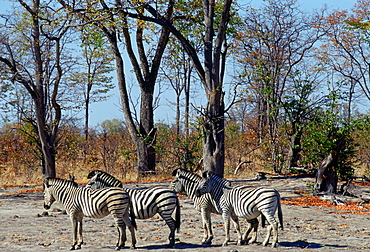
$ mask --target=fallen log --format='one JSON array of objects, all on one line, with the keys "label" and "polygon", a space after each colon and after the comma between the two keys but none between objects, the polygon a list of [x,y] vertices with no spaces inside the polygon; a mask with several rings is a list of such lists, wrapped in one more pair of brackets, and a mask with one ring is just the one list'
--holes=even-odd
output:
[{"label": "fallen log", "polygon": [[370,188],[366,186],[357,186],[352,183],[350,181],[342,185],[341,189],[342,195],[347,196],[355,197],[361,199],[362,203],[361,201],[360,205],[364,203],[369,203],[370,201]]}]

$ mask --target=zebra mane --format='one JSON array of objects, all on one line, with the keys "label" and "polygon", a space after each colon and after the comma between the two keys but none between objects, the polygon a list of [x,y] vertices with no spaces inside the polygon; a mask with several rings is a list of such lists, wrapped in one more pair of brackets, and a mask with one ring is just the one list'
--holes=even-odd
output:
[{"label": "zebra mane", "polygon": [[44,180],[44,185],[46,185],[48,187],[54,185],[62,185],[66,187],[78,187],[78,184],[76,182],[69,180],[62,179],[60,178],[55,178],[49,177]]},{"label": "zebra mane", "polygon": [[111,179],[117,180],[116,181],[121,183],[122,182],[117,179],[112,175],[106,172],[99,170],[93,170],[95,171],[91,171],[88,175],[87,178],[90,179],[96,175],[96,174],[103,175],[110,178]]},{"label": "zebra mane", "polygon": [[99,177],[100,179],[104,177],[104,181],[108,180],[107,179],[116,182],[114,183],[119,183],[120,185],[123,183],[112,175],[106,172],[99,170],[94,170],[89,173],[87,177],[88,179],[92,179],[94,176],[99,175]]},{"label": "zebra mane", "polygon": [[172,176],[176,176],[178,171],[179,171],[183,172],[187,174],[191,174],[195,176],[200,178],[201,180],[201,176],[193,172],[182,168],[177,168],[179,169],[175,169],[172,173]]},{"label": "zebra mane", "polygon": [[216,174],[210,171],[205,171],[203,174],[203,178],[207,178],[208,177],[217,181],[217,182],[222,184],[227,187],[231,187],[231,182],[228,180],[220,177]]}]

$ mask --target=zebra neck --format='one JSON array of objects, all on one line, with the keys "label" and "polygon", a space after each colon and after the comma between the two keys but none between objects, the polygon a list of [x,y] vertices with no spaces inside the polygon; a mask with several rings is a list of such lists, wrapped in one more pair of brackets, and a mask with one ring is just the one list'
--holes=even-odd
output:
[{"label": "zebra neck", "polygon": [[78,188],[60,187],[55,188],[55,186],[53,192],[54,195],[53,195],[56,201],[63,204],[64,205],[70,201],[72,195],[77,193],[77,191],[81,190],[85,190],[88,188]]},{"label": "zebra neck", "polygon": [[196,180],[197,176],[195,179],[185,180],[184,183],[184,189],[186,194],[192,199],[197,198],[196,193],[198,182],[201,180],[199,179],[198,181]]},{"label": "zebra neck", "polygon": [[64,204],[66,200],[66,199],[70,198],[66,195],[70,195],[69,194],[66,187],[53,187],[53,191],[52,192],[53,196],[57,202]]}]

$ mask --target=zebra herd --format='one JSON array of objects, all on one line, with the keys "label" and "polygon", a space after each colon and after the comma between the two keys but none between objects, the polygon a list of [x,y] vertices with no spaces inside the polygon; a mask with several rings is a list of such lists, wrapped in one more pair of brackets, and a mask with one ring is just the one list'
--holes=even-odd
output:
[{"label": "zebra herd", "polygon": [[[90,180],[85,187],[78,187],[77,183],[72,181],[54,178],[48,178],[44,180],[44,208],[49,209],[53,202],[57,201],[63,204],[71,220],[73,235],[73,242],[70,250],[79,249],[83,243],[82,234],[82,217],[101,218],[112,214],[118,230],[119,237],[115,250],[121,249],[126,241],[126,225],[131,233],[131,248],[135,248],[136,244],[135,234],[136,224],[136,219],[149,219],[158,213],[170,229],[168,247],[175,247],[175,230],[179,231],[180,225],[180,206],[177,194],[185,194],[194,202],[194,206],[201,214],[203,223],[204,233],[202,244],[211,244],[213,237],[211,222],[211,213],[222,215],[224,221],[226,237],[223,246],[227,245],[229,241],[229,227],[231,218],[238,236],[238,245],[255,242],[257,237],[258,221],[257,217],[261,215],[263,227],[265,218],[270,224],[263,245],[267,245],[272,231],[274,236],[272,247],[276,246],[278,239],[278,223],[274,217],[276,209],[278,213],[278,218],[282,229],[282,214],[279,194],[276,190],[261,188],[251,189],[246,186],[231,187],[230,181],[221,178],[210,172],[205,172],[200,176],[192,172],[182,169],[177,169],[172,172],[174,177],[168,188],[155,187],[146,189],[132,189],[124,188],[121,182],[108,173],[98,170],[90,172],[88,176]],[[242,236],[238,218],[245,218],[250,226]],[[247,237],[253,231],[252,239]],[[175,219],[171,217],[175,211]]]}]

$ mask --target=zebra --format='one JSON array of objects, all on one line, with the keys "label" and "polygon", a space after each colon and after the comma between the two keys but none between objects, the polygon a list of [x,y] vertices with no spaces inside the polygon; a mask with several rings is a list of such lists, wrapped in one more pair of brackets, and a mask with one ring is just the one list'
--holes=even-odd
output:
[{"label": "zebra", "polygon": [[[131,199],[132,205],[132,211],[136,219],[147,219],[152,217],[158,213],[166,223],[170,229],[169,242],[168,247],[174,247],[175,243],[175,229],[179,232],[180,226],[180,207],[179,200],[175,192],[166,188],[154,187],[153,188],[143,189],[132,189],[126,188],[126,190]],[[89,173],[88,176],[89,180],[86,187],[97,188],[109,187],[113,186],[118,187],[123,187],[121,182],[111,175],[105,172],[98,170],[96,170]],[[172,214],[175,210],[176,207],[175,220],[172,218]]]},{"label": "zebra", "polygon": [[[60,202],[65,208],[70,218],[72,224],[73,240],[71,250],[80,249],[83,243],[82,232],[82,221],[83,217],[102,218],[111,213],[115,221],[118,230],[119,238],[115,249],[118,250],[122,248],[126,240],[126,234],[124,231],[124,225],[127,225],[131,233],[132,242],[131,244],[131,248],[135,248],[136,242],[135,233],[136,225],[134,217],[130,220],[128,212],[131,203],[129,196],[125,190],[121,188],[92,189],[83,187],[78,187],[78,184],[72,181],[56,178],[46,178],[43,183],[44,189],[44,207],[47,211],[55,201]],[[78,243],[77,240],[77,232],[79,236]]]},{"label": "zebra", "polygon": [[[223,246],[227,245],[229,241],[229,223],[230,215],[234,214],[240,217],[248,220],[256,218],[262,213],[270,224],[268,228],[267,235],[262,244],[265,246],[268,244],[271,234],[271,229],[273,232],[274,238],[272,242],[272,247],[275,247],[278,241],[278,224],[274,216],[276,209],[278,209],[278,216],[281,227],[283,230],[282,209],[281,211],[280,197],[279,193],[274,189],[259,188],[253,189],[247,188],[246,186],[230,187],[230,183],[225,179],[221,178],[212,172],[207,171],[203,173],[202,181],[199,183],[199,187],[197,191],[197,196],[211,194],[211,196],[222,209],[222,215],[224,220],[226,236]],[[238,238],[239,242],[243,238],[239,236]]]},{"label": "zebra", "polygon": [[[211,223],[211,213],[220,214],[222,213],[222,210],[218,203],[216,199],[212,198],[212,194],[205,194],[199,197],[196,196],[198,185],[202,178],[198,175],[184,169],[179,168],[174,170],[172,174],[174,177],[170,184],[170,189],[178,193],[183,193],[193,200],[195,209],[201,212],[204,232],[204,235],[202,240],[202,244],[212,244],[213,234]],[[253,238],[250,242],[256,241],[257,235],[258,220],[254,219],[249,221],[249,228],[244,235],[246,237],[248,236],[251,230],[254,230]],[[238,221],[238,217],[234,215],[231,215],[238,236],[241,236],[239,223]],[[244,241],[239,241],[238,244],[242,244],[246,239],[242,240]]]}]

